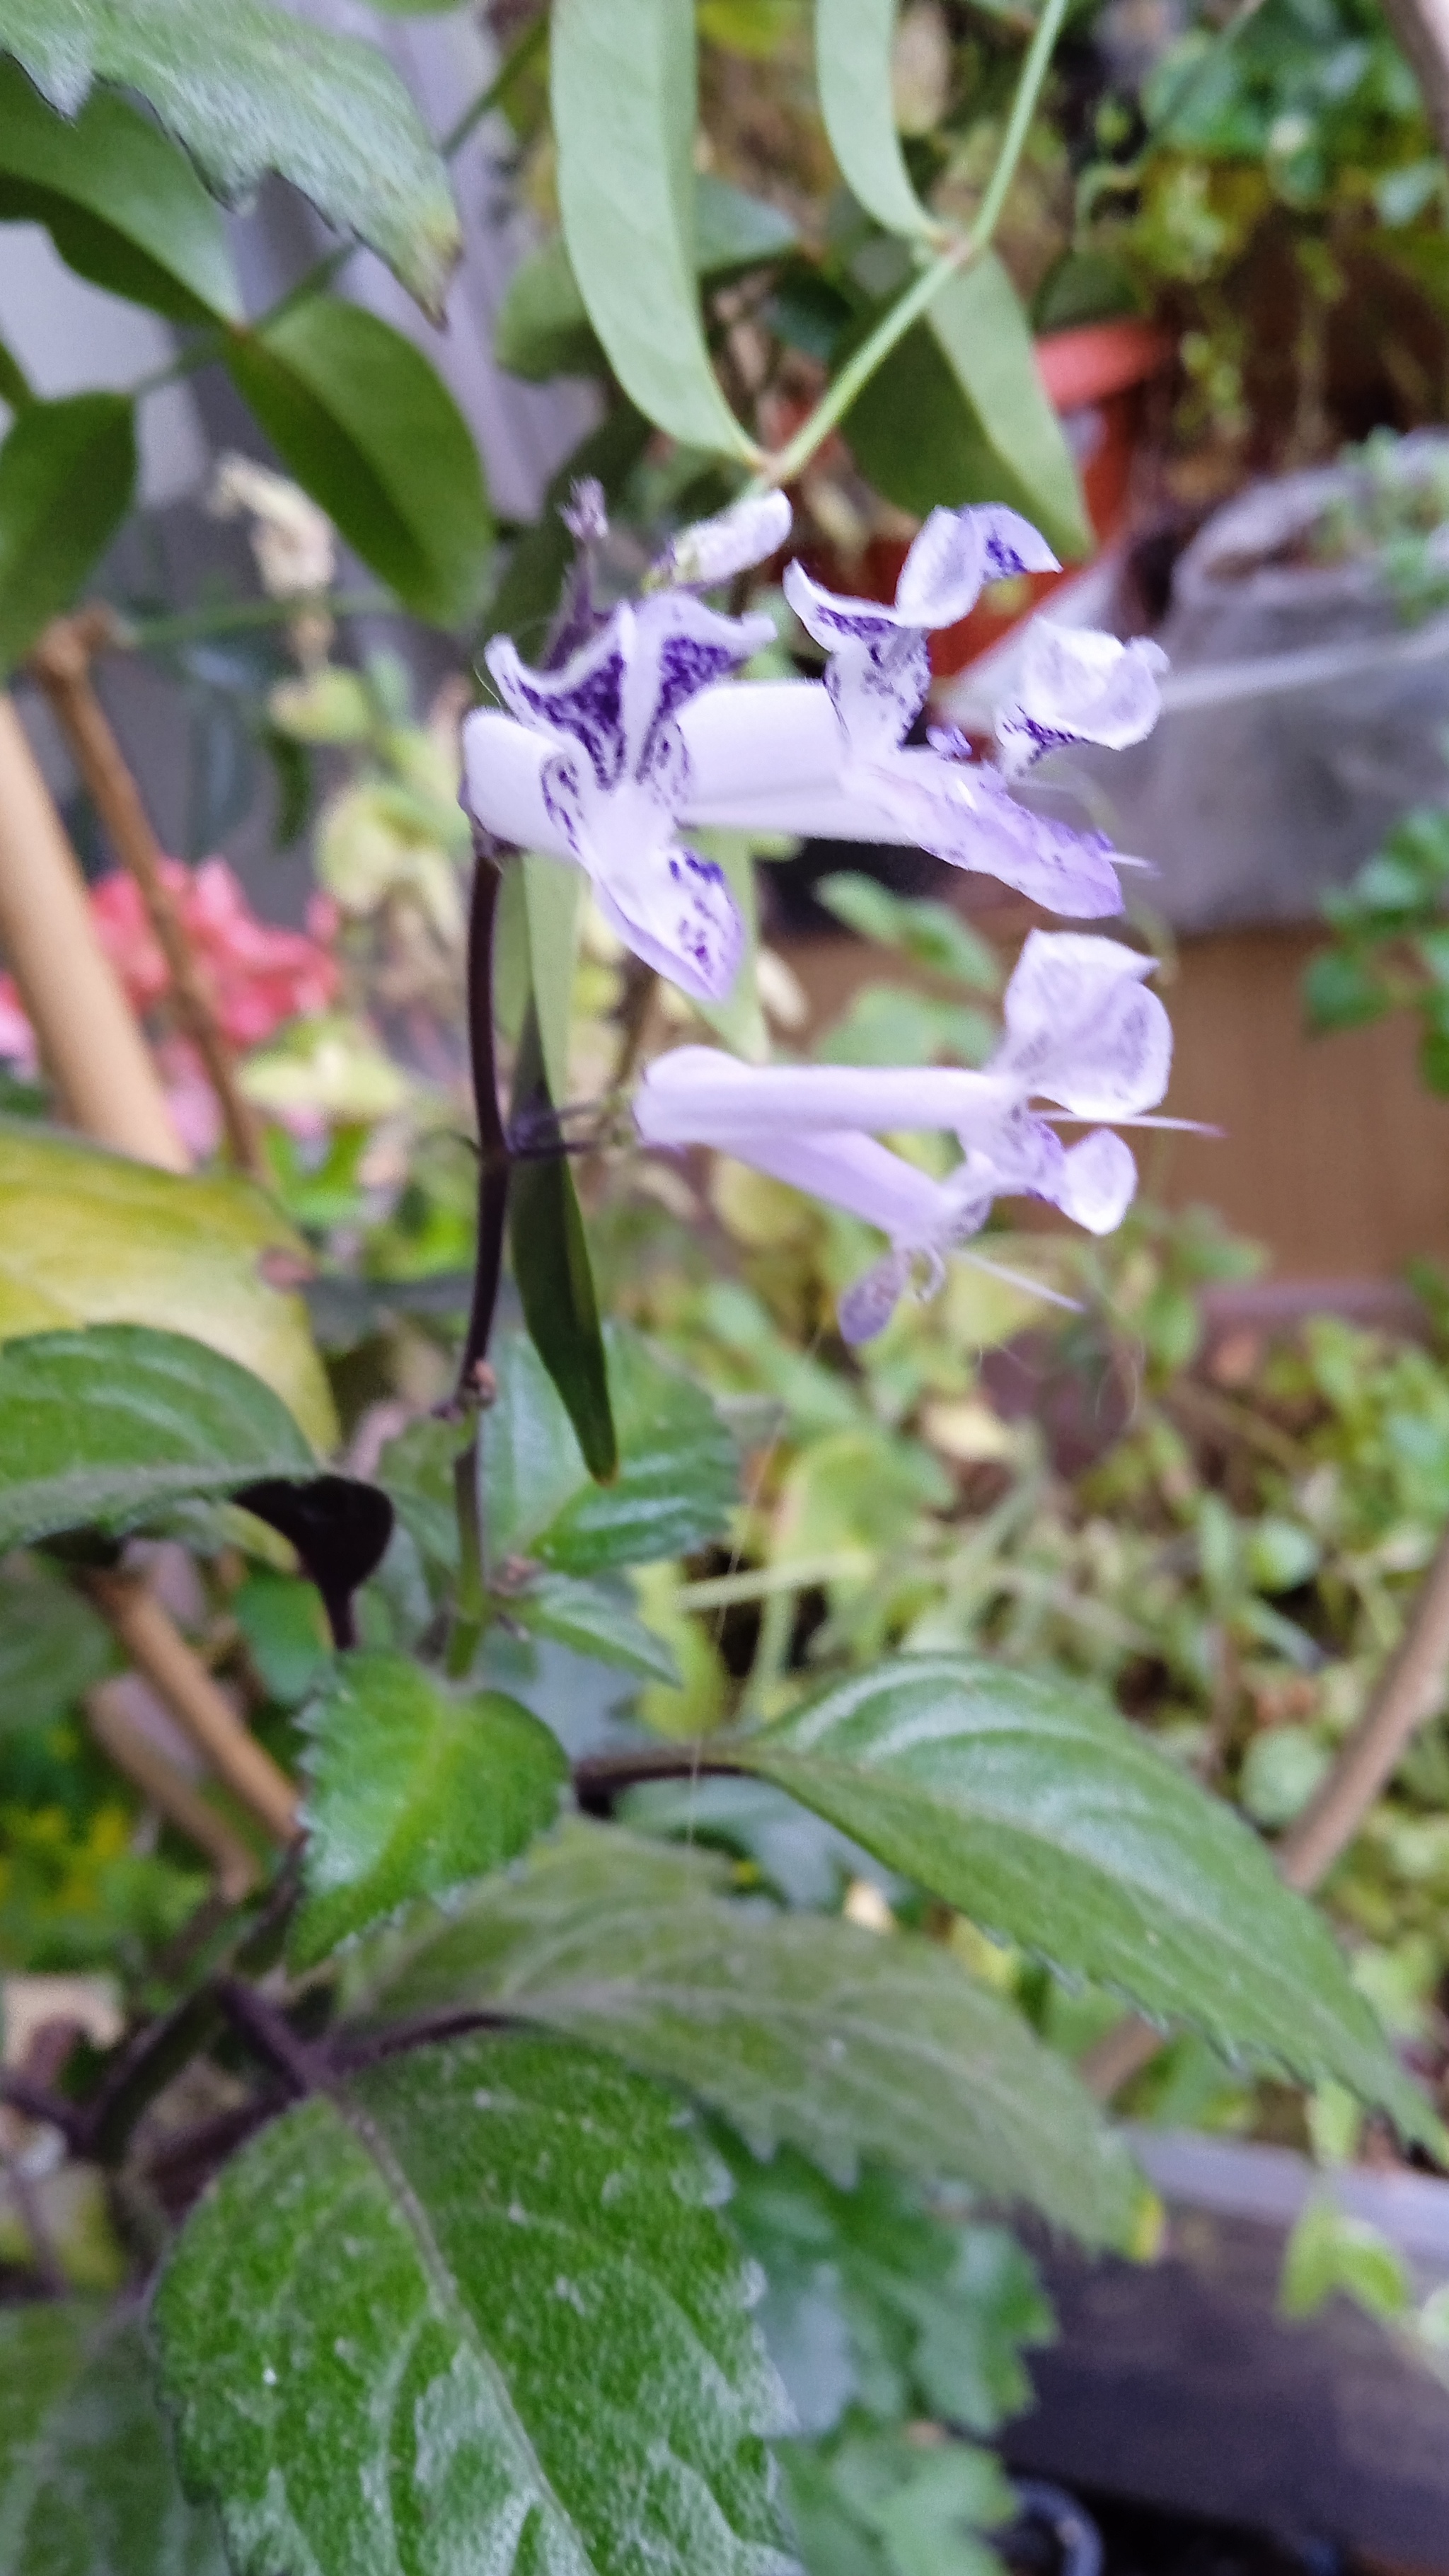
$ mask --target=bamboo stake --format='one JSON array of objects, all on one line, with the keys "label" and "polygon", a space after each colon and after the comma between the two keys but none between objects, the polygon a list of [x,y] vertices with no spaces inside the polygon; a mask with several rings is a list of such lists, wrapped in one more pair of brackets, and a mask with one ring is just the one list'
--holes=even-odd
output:
[{"label": "bamboo stake", "polygon": [[126,1573],[90,1571],[82,1579],[87,1593],[105,1618],[133,1666],[156,1689],[179,1724],[229,1788],[280,1845],[289,1845],[298,1835],[298,1793],[292,1782],[242,1723],[207,1668],[141,1578]]},{"label": "bamboo stake", "polygon": [[81,872],[12,701],[0,692],[0,942],[63,1104],[76,1125],[97,1143],[178,1173],[189,1166],[145,1040],[94,929]]},{"label": "bamboo stake", "polygon": [[84,1705],[91,1734],[113,1764],[174,1827],[203,1854],[214,1870],[217,1895],[228,1905],[237,1903],[253,1891],[260,1877],[257,1860],[244,1841],[159,1748],[136,1727],[110,1696],[111,1685],[102,1684],[89,1694]]},{"label": "bamboo stake", "polygon": [[187,931],[163,872],[163,855],[132,773],[95,690],[90,671],[92,653],[114,638],[111,614],[102,607],[51,623],[34,649],[30,662],[54,710],[117,854],[136,883],[153,933],[166,961],[175,1016],[200,1055],[220,1109],[228,1150],[234,1162],[254,1178],[266,1177],[259,1126],[237,1080],[234,1060],[199,972]]}]

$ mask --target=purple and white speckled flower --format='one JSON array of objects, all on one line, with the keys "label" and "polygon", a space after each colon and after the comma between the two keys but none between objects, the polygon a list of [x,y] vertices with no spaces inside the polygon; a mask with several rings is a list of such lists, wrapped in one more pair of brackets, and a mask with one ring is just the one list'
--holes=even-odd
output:
[{"label": "purple and white speckled flower", "polygon": [[676,828],[691,794],[691,761],[678,719],[689,700],[733,672],[774,636],[768,618],[723,618],[679,590],[618,607],[602,629],[558,671],[531,671],[505,636],[487,646],[488,666],[509,714],[480,711],[464,727],[466,794],[474,818],[500,838],[570,858],[588,873],[602,911],[633,952],[698,999],[719,1000],[734,982],[744,938],[740,918],[720,869],[678,841]]},{"label": "purple and white speckled flower", "polygon": [[[748,1065],[716,1049],[684,1046],[658,1058],[642,1079],[633,1108],[641,1140],[656,1147],[711,1146],[869,1221],[888,1236],[891,1249],[843,1295],[839,1317],[847,1340],[860,1341],[881,1330],[913,1276],[938,1285],[945,1254],[978,1233],[998,1196],[1029,1195],[1048,1201],[1094,1233],[1115,1229],[1135,1192],[1136,1168],[1128,1147],[1104,1126],[1066,1148],[1052,1119],[1029,1105],[1040,1098],[1069,1119],[1139,1122],[1162,1099],[1171,1065],[1171,1032],[1163,1005],[1142,984],[1153,962],[1116,942],[1082,935],[1032,932],[1007,988],[1002,1041],[982,1070]],[[962,1161],[945,1180],[935,1180],[878,1140],[882,1132],[912,1129],[952,1130],[964,1148]]]},{"label": "purple and white speckled flower", "polygon": [[1162,704],[1156,678],[1167,666],[1167,656],[1155,642],[1141,637],[1125,643],[1106,633],[1060,627],[1042,617],[1032,621],[1025,638],[1018,700],[997,714],[996,735],[1003,769],[1008,777],[1019,777],[1049,750],[1083,741],[1119,750],[1143,740],[1155,725]]}]

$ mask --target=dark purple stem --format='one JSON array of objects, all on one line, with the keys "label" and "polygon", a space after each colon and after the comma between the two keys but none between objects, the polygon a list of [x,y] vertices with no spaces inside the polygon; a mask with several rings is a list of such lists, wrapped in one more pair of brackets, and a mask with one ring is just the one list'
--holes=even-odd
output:
[{"label": "dark purple stem", "polygon": [[574,1763],[572,1776],[575,1799],[583,1813],[608,1816],[616,1800],[631,1787],[653,1781],[725,1776],[749,1776],[749,1766],[720,1753],[701,1753],[696,1747],[685,1745],[677,1749],[587,1757]]},{"label": "dark purple stem", "polygon": [[499,848],[485,835],[475,832],[476,862],[470,914],[467,979],[470,1056],[479,1146],[478,1223],[472,1301],[457,1383],[457,1398],[463,1402],[476,1398],[486,1359],[501,1275],[509,1176],[509,1147],[499,1101],[493,1015],[493,944],[500,885]]}]

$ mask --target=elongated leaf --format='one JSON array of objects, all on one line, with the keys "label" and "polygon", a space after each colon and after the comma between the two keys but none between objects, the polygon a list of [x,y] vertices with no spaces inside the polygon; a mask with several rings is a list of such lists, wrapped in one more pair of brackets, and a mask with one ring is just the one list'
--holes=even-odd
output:
[{"label": "elongated leaf", "polygon": [[[509,1239],[514,1276],[530,1337],[566,1412],[590,1477],[609,1480],[617,1471],[618,1453],[596,1294],[581,1211],[566,1155],[544,1152],[513,1164],[509,1192]],[[546,1140],[555,1105],[547,1072],[538,1000],[532,994],[526,1008],[514,1079],[513,1116],[515,1130],[523,1122]]]},{"label": "elongated leaf", "polygon": [[753,444],[722,398],[705,343],[696,286],[692,157],[696,123],[696,69],[693,13],[668,0],[559,0],[551,21],[551,89],[561,213],[568,254],[591,321],[624,391],[646,416],[685,444],[728,455],[753,457]]},{"label": "elongated leaf", "polygon": [[993,253],[965,273],[946,281],[924,321],[907,334],[852,406],[842,426],[862,471],[884,496],[920,516],[936,505],[1001,500],[1027,514],[1064,556],[1081,555],[1091,546],[1072,457],[1040,381],[1025,315],[1008,275]]},{"label": "elongated leaf", "polygon": [[568,1768],[556,1739],[536,1717],[500,1693],[454,1694],[424,1668],[395,1653],[361,1652],[346,1655],[302,1722],[310,1745],[304,1896],[290,1945],[298,1965],[309,1966],[351,1936],[420,1895],[436,1897],[512,1858],[554,1818]]},{"label": "elongated leaf", "polygon": [[445,1918],[421,1915],[359,1972],[357,1994],[388,2017],[494,2003],[617,2052],[645,2072],[673,2080],[713,2106],[762,2154],[783,2139],[846,2183],[863,2155],[914,2173],[958,2178],[1004,2199],[1024,2199],[1090,2241],[1126,2236],[1136,2193],[1131,2166],[1068,2066],[1042,2048],[1023,2021],[936,1946],[910,1935],[882,1939],[832,1917],[771,1915],[725,1902],[710,1892],[716,1872],[696,1855],[638,1842],[618,1829],[577,1827],[535,1854],[526,1872],[482,1884]]},{"label": "elongated leaf", "polygon": [[[546,1576],[527,1591],[510,1597],[509,1614],[531,1633],[560,1643],[578,1654],[639,1677],[677,1687],[681,1678],[672,1649],[648,1628],[627,1603],[602,1586],[561,1575]],[[3,1674],[3,1643],[0,1639],[0,1670]]]},{"label": "elongated leaf", "polygon": [[288,466],[358,553],[417,615],[445,626],[461,623],[478,605],[492,542],[491,521],[476,450],[453,398],[428,360],[404,335],[365,309],[331,297],[315,297],[294,306],[263,331],[231,335],[226,352],[229,371]]},{"label": "elongated leaf", "polygon": [[487,2036],[396,2057],[273,2123],[235,2159],[193,2217],[162,2281],[152,2313],[187,2481],[217,2498],[236,2576],[323,2569],[359,2576],[459,2576],[481,2568],[608,2576],[767,2576],[779,2544],[763,2437],[780,2426],[779,2387],[747,2314],[745,2270],[713,2202],[724,2181],[667,2098],[607,2061],[551,2039]]},{"label": "elongated leaf", "polygon": [[816,73],[822,111],[836,162],[858,202],[890,231],[907,236],[929,236],[940,229],[917,196],[906,168],[895,126],[892,77],[897,0],[815,0]]},{"label": "elongated leaf", "polygon": [[110,1667],[114,1650],[105,1625],[73,1587],[38,1563],[18,1563],[0,1573],[0,1736],[15,1730],[49,1726],[59,1719]]},{"label": "elongated leaf", "polygon": [[436,312],[462,240],[446,172],[402,83],[376,48],[315,26],[266,0],[229,0],[221,11],[200,0],[73,0],[59,13],[51,0],[0,0],[0,50],[15,56],[53,109],[69,117],[78,114],[95,83],[136,91],[195,160],[209,188],[228,200],[246,195],[270,169],[295,184],[331,223],[374,247],[424,306]]},{"label": "elongated leaf", "polygon": [[722,1531],[738,1489],[736,1451],[707,1394],[626,1327],[610,1322],[603,1336],[620,1459],[617,1476],[606,1488],[591,1484],[566,1413],[536,1353],[517,1336],[499,1346],[499,1396],[486,1421],[483,1486],[494,1554],[531,1556],[558,1572],[585,1576],[618,1565],[676,1558]]},{"label": "elongated leaf", "polygon": [[330,1448],[338,1433],[331,1398],[300,1296],[270,1279],[306,1267],[306,1246],[258,1189],[231,1176],[180,1177],[97,1150],[22,1121],[0,1119],[0,1342],[72,1325],[131,1323],[192,1335],[257,1375],[283,1399],[318,1449]]},{"label": "elongated leaf", "polygon": [[886,1667],[835,1686],[769,1732],[730,1741],[741,1767],[771,1780],[983,1925],[1121,1993],[1149,2015],[1192,2022],[1228,2054],[1277,2066],[1307,2081],[1331,2075],[1417,2129],[1426,2107],[1395,2065],[1320,1916],[1276,1877],[1264,1847],[1227,1806],[1209,1796],[1089,1687],[1068,1678],[1030,1676],[968,1656],[901,1655]]},{"label": "elongated leaf", "polygon": [[0,340],[0,402],[12,410],[18,410],[34,400],[34,391],[12,350]]},{"label": "elongated leaf", "polygon": [[240,320],[242,306],[221,216],[186,157],[144,116],[117,97],[95,93],[72,123],[49,109],[13,60],[0,59],[0,220],[44,222],[67,265],[100,286],[183,321]]},{"label": "elongated leaf", "polygon": [[151,2394],[152,2374],[139,2321],[82,2303],[52,2302],[0,2308],[0,2564],[10,2576],[227,2576],[220,2532],[212,2513],[190,2507],[181,2494],[161,2413]]},{"label": "elongated leaf", "polygon": [[0,679],[23,657],[50,618],[65,610],[117,531],[130,505],[137,471],[133,408],[125,396],[92,392],[53,402],[31,402],[18,411],[0,450]]},{"label": "elongated leaf", "polygon": [[100,1326],[8,1342],[0,1352],[0,1550],[57,1532],[102,1523],[134,1523],[185,1496],[224,1494],[260,1475],[308,1474],[315,1463],[291,1414],[260,1380],[196,1340],[131,1326]]}]

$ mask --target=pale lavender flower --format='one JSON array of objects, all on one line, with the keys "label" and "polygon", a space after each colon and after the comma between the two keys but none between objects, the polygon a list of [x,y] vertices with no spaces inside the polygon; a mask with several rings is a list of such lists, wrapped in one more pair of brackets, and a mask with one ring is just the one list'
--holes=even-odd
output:
[{"label": "pale lavender flower", "polygon": [[713,588],[769,559],[787,541],[792,524],[792,508],[783,491],[742,498],[726,510],[681,532],[672,542],[658,568],[657,578],[680,587]]},{"label": "pale lavender flower", "polygon": [[1156,723],[1161,704],[1156,675],[1167,668],[1167,656],[1155,642],[1141,637],[1125,643],[1106,633],[1060,627],[1041,616],[1029,626],[1024,645],[1019,699],[996,716],[996,737],[1005,775],[1019,777],[1048,751],[1083,741],[1118,750],[1143,740]]}]

